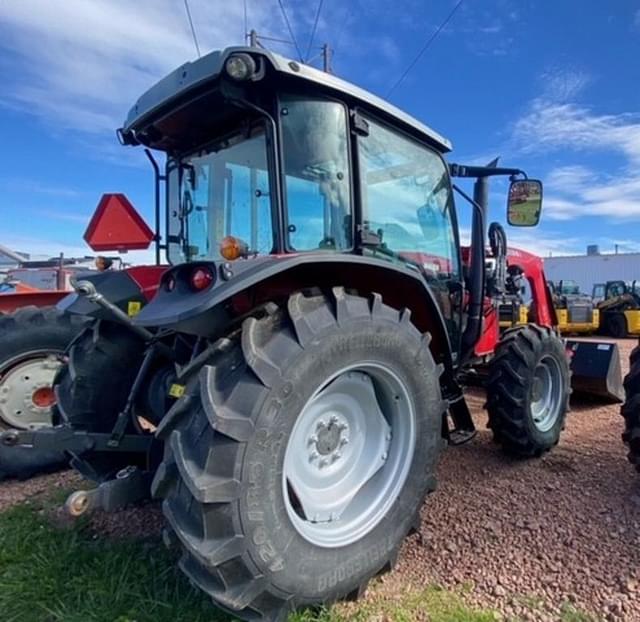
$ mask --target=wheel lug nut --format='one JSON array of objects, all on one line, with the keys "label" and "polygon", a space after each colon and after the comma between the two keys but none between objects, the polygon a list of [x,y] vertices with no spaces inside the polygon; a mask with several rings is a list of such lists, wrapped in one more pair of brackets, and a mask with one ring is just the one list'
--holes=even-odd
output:
[{"label": "wheel lug nut", "polygon": [[318,439],[317,435],[311,435],[308,440],[308,444],[313,445],[311,444],[317,443]]},{"label": "wheel lug nut", "polygon": [[345,445],[349,444],[349,439],[345,437],[343,437],[342,439],[341,437],[340,444],[341,446],[345,446]]},{"label": "wheel lug nut", "polygon": [[317,452],[312,452],[309,458],[309,461],[312,462],[316,459],[318,458],[318,456]]},{"label": "wheel lug nut", "polygon": [[330,424],[334,424],[334,425],[338,423],[339,421],[337,416],[334,415],[330,417]]},{"label": "wheel lug nut", "polygon": [[325,467],[328,464],[326,459],[322,459],[319,464],[319,467],[321,468]]}]

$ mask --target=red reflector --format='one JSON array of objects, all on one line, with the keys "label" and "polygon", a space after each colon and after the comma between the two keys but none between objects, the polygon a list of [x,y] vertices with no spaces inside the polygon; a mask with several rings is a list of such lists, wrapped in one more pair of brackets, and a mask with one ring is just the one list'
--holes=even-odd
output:
[{"label": "red reflector", "polygon": [[204,268],[196,268],[192,273],[190,279],[190,283],[193,290],[197,291],[201,291],[207,288],[212,284],[214,280],[214,276],[210,269]]}]

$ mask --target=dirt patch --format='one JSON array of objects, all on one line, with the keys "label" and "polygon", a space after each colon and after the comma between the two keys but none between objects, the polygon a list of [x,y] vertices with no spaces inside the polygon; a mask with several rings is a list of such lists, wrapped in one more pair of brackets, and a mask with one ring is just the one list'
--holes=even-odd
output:
[{"label": "dirt patch", "polygon": [[5,510],[13,505],[32,499],[41,497],[45,495],[50,496],[58,491],[61,492],[67,489],[72,489],[79,486],[83,479],[75,473],[67,470],[59,473],[43,475],[32,478],[26,481],[8,480],[0,482],[0,512]]}]

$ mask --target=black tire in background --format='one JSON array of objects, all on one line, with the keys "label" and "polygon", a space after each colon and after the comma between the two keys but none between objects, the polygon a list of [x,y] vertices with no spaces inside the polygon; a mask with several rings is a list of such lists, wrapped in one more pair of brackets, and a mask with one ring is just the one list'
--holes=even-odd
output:
[{"label": "black tire in background", "polygon": [[606,314],[605,327],[607,334],[615,338],[625,338],[628,334],[628,329],[626,317],[623,312],[611,312]]},{"label": "black tire in background", "polygon": [[625,427],[622,437],[623,442],[628,446],[628,460],[635,466],[636,470],[640,472],[640,344],[631,352],[629,372],[624,379],[625,401],[621,408],[621,413],[625,422]]},{"label": "black tire in background", "polygon": [[[60,421],[75,429],[93,432],[108,432],[112,430],[119,413],[123,408],[141,364],[145,347],[144,342],[130,330],[120,324],[104,320],[93,320],[73,342],[68,350],[68,364],[60,369],[55,381],[56,407]],[[98,482],[108,480],[127,465],[146,466],[139,463],[141,455],[116,452],[86,453],[81,457],[85,464],[73,463],[85,476]],[[127,431],[133,432],[131,425]]]},{"label": "black tire in background", "polygon": [[[487,383],[487,407],[490,427],[496,440],[507,453],[523,457],[538,456],[558,443],[561,432],[564,428],[571,390],[569,361],[562,341],[552,329],[532,324],[505,330],[489,365],[489,375]],[[548,392],[544,390],[544,383],[549,381]]]},{"label": "black tire in background", "polygon": [[[71,342],[85,325],[85,320],[81,317],[64,314],[53,307],[42,307],[28,306],[6,315],[0,315],[0,385],[2,378],[7,378],[9,373],[17,371],[21,365],[48,359],[62,360],[65,351]],[[27,478],[37,473],[54,470],[67,464],[67,457],[60,452],[0,446],[0,479],[8,477]],[[54,409],[50,407],[38,407],[44,423],[51,421]],[[3,421],[0,416],[0,431],[17,425],[16,421]],[[28,401],[30,395],[25,395],[23,400]]]},{"label": "black tire in background", "polygon": [[[167,414],[156,432],[165,442],[165,456],[153,483],[154,496],[163,498],[163,511],[183,552],[180,565],[191,581],[210,595],[218,606],[245,620],[283,620],[292,609],[359,595],[373,576],[392,568],[404,537],[419,523],[419,512],[427,493],[435,487],[435,469],[442,442],[442,423],[447,404],[441,398],[439,379],[441,369],[430,354],[428,336],[419,335],[406,309],[400,312],[384,305],[377,294],[369,300],[334,287],[333,296],[293,294],[285,308],[258,318],[245,319],[240,331],[215,343],[199,373],[192,368],[186,391]],[[304,535],[289,512],[295,498],[284,481],[288,443],[313,396],[343,376],[334,375],[363,361],[390,369],[407,384],[407,412],[415,413],[415,449],[410,455],[401,488],[363,535],[338,548],[323,547]],[[394,427],[393,440],[404,435]]]}]

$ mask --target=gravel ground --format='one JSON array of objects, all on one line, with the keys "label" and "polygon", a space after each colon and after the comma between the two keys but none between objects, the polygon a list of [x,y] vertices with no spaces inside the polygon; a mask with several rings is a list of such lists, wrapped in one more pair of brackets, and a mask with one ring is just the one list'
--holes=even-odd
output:
[{"label": "gravel ground", "polygon": [[[622,427],[619,406],[574,400],[560,445],[540,460],[518,461],[504,457],[485,428],[484,396],[480,390],[469,393],[469,401],[480,432],[472,444],[446,450],[439,469],[439,487],[423,507],[421,532],[406,541],[395,572],[385,577],[374,589],[378,597],[389,598],[432,583],[463,590],[470,602],[500,610],[506,617],[544,622],[559,620],[561,608],[569,604],[594,615],[596,619],[638,621],[640,617],[640,478],[627,462],[620,438]],[[109,515],[96,515],[91,524],[97,535],[138,537],[158,533],[162,521],[156,506],[146,506]],[[71,473],[44,476],[25,482],[0,483],[0,509],[51,489],[78,486],[81,480]],[[635,340],[619,340],[624,374]]]},{"label": "gravel ground", "polygon": [[[507,615],[529,620],[558,620],[562,605],[569,603],[602,619],[640,621],[640,480],[627,461],[621,440],[622,422],[617,405],[600,405],[575,399],[559,446],[539,460],[517,461],[505,457],[491,440],[482,406],[485,397],[479,391],[469,397],[479,430],[478,437],[469,445],[447,450],[439,468],[439,487],[423,507],[421,532],[406,542],[397,571],[384,583],[391,593],[407,584],[420,585],[436,582],[446,586],[469,589],[469,599],[479,604],[495,607]],[[619,340],[624,374],[635,340]]]}]

